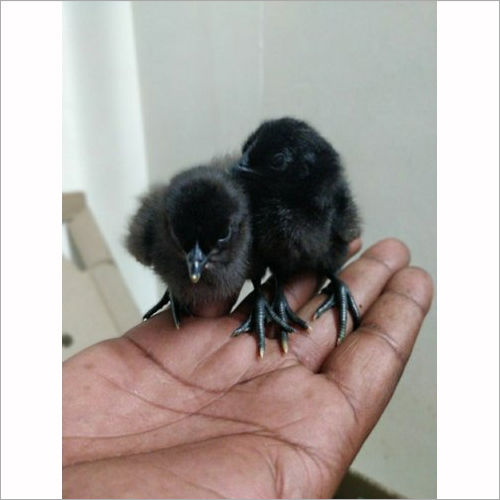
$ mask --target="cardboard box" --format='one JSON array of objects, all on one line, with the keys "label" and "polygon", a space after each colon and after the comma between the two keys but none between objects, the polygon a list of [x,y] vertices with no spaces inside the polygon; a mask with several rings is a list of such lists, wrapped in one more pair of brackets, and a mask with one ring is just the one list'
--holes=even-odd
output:
[{"label": "cardboard box", "polygon": [[93,216],[82,192],[62,194],[62,219],[67,228],[71,244],[75,254],[74,262],[63,256],[62,268],[63,282],[62,287],[63,293],[62,308],[63,360],[83,349],[100,341],[120,335],[141,321],[141,316],[124,282]]}]

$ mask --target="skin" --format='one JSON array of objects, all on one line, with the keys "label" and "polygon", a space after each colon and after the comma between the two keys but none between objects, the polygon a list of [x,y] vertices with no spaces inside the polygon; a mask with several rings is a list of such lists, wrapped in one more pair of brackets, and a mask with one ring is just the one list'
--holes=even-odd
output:
[{"label": "skin", "polygon": [[[282,355],[277,342],[270,340],[263,361],[257,358],[254,336],[228,337],[244,318],[250,304],[244,302],[233,314],[218,318],[186,318],[177,332],[167,311],[130,330],[122,337],[97,344],[66,361],[63,366],[63,496],[86,498],[330,498],[393,394],[432,299],[433,285],[427,272],[409,266],[409,250],[400,242],[389,238],[371,247],[341,273],[358,303],[363,316],[361,326],[335,348],[337,320],[331,310],[312,323],[313,334],[296,333],[291,336],[289,354]],[[287,299],[303,318],[309,319],[324,297],[314,295],[317,280],[311,276],[298,276],[286,286]],[[360,240],[350,245],[352,254],[360,248]]]}]

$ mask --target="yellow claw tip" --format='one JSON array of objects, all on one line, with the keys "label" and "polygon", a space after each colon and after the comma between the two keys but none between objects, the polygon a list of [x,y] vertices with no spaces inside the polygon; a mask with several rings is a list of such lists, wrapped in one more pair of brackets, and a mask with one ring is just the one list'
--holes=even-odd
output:
[{"label": "yellow claw tip", "polygon": [[288,352],[288,343],[286,342],[282,342],[282,349],[284,354],[287,354]]},{"label": "yellow claw tip", "polygon": [[262,359],[263,359],[264,355],[264,349],[265,348],[261,347],[259,349],[259,358]]},{"label": "yellow claw tip", "polygon": [[308,325],[307,329],[306,327],[306,333],[308,334],[312,334],[313,330],[313,329],[311,325]]}]

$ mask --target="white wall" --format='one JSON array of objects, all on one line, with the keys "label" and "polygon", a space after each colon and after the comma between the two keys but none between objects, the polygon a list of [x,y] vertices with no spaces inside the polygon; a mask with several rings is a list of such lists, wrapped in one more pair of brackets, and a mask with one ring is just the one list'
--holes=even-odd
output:
[{"label": "white wall", "polygon": [[133,27],[130,4],[126,2],[63,2],[63,191],[83,190],[114,257],[140,309],[145,311],[156,299],[155,281],[125,250],[122,243],[128,218],[136,206],[136,197],[148,188],[148,179]]},{"label": "white wall", "polygon": [[[151,305],[154,286],[149,271],[136,266],[124,253],[119,243],[127,215],[134,209],[133,197],[149,183],[166,180],[180,169],[240,147],[245,136],[264,118],[291,115],[311,121],[334,145],[342,155],[364,217],[364,246],[386,236],[400,237],[411,247],[413,262],[436,276],[436,7],[434,2],[224,2],[143,2],[111,2],[65,2],[65,123],[64,186],[84,186],[122,272],[142,309]],[[393,400],[354,463],[354,467],[409,497],[434,497],[436,493],[436,320],[434,304],[423,328],[411,359]]]},{"label": "white wall", "polygon": [[134,19],[141,84],[150,173],[153,181],[168,179],[174,171],[208,159],[213,155],[238,149],[243,138],[262,117],[263,88],[259,82],[261,71],[259,67],[260,59],[259,38],[262,28],[260,21],[263,8],[259,3],[239,2],[146,2],[133,2]]}]

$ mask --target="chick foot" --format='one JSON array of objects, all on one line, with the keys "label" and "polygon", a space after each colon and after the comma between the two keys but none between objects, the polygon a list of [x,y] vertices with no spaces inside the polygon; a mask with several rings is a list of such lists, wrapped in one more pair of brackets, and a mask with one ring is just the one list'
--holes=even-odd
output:
[{"label": "chick foot", "polygon": [[241,334],[254,330],[257,334],[259,358],[263,358],[265,351],[265,326],[267,322],[273,321],[279,325],[284,330],[288,333],[296,331],[279,317],[273,310],[263,293],[259,284],[254,283],[254,293],[255,297],[253,309],[248,318],[235,330],[233,332],[231,336],[235,337]]},{"label": "chick foot", "polygon": [[347,315],[348,311],[351,312],[355,329],[359,326],[361,317],[358,307],[349,289],[345,283],[335,276],[331,276],[331,283],[320,292],[327,295],[328,295],[327,299],[318,307],[314,315],[314,319],[318,318],[329,309],[337,306],[339,310],[339,332],[337,344],[340,344],[343,340],[346,334],[347,322]]}]

